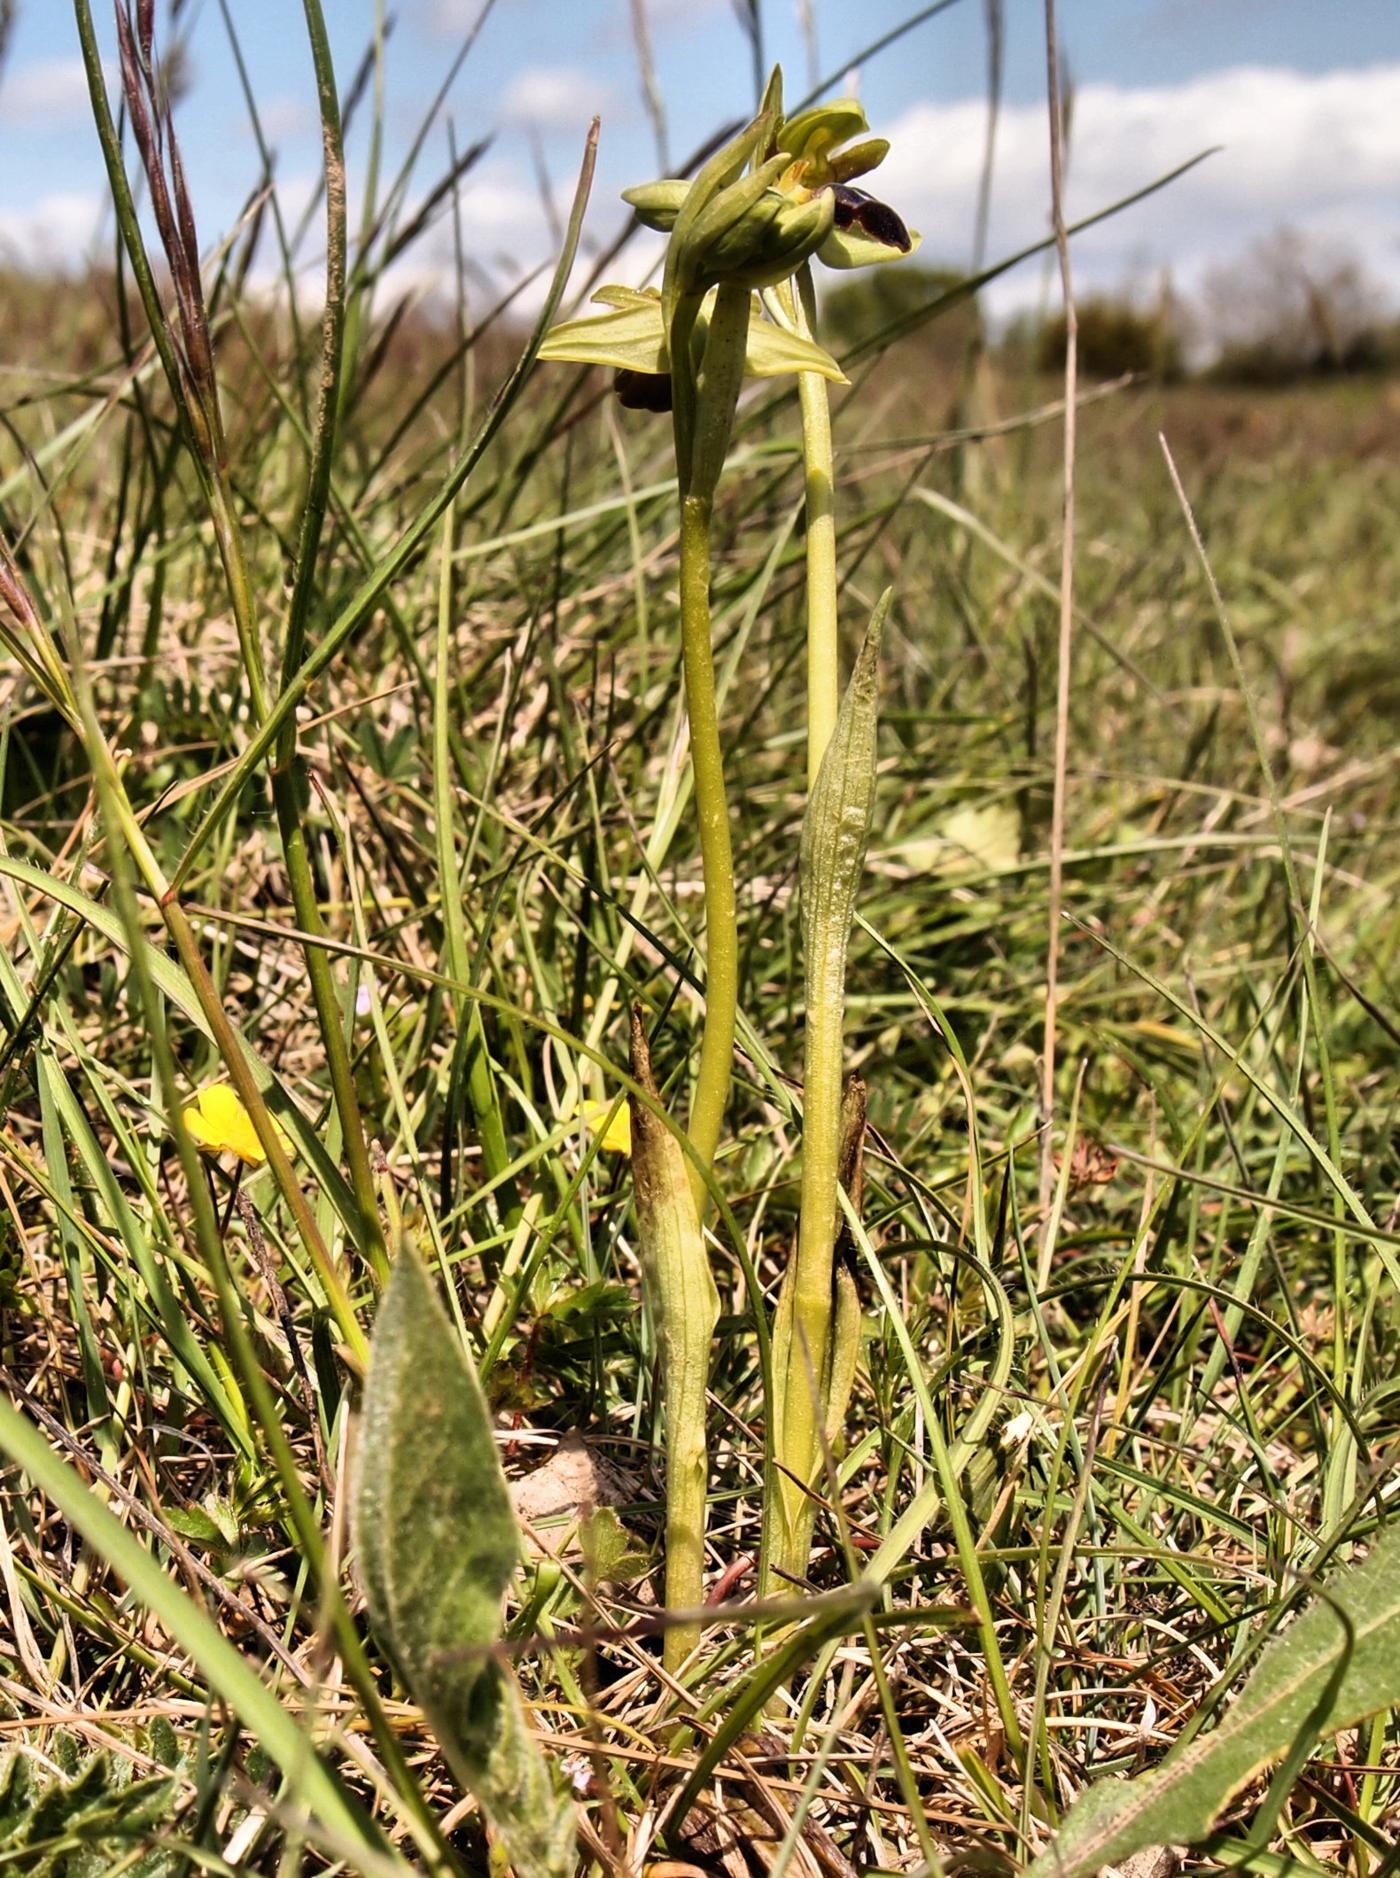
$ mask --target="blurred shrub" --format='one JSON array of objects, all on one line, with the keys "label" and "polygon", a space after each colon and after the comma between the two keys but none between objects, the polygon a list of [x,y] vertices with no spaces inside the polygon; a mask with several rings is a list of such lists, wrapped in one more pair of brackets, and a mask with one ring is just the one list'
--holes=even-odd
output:
[{"label": "blurred shrub", "polygon": [[[963,284],[965,275],[950,268],[901,263],[865,269],[824,293],[821,311],[821,337],[837,356],[854,345],[915,314]],[[971,344],[981,342],[982,318],[975,295],[969,295],[914,329],[912,334],[943,357],[960,359]]]},{"label": "blurred shrub", "polygon": [[[1162,380],[1181,377],[1183,366],[1181,342],[1166,309],[1145,310],[1120,297],[1101,295],[1088,297],[1076,303],[1078,367],[1085,376],[1109,379],[1132,373],[1149,374]],[[1036,368],[1047,373],[1064,370],[1067,324],[1061,314],[1041,324],[1035,338],[1034,357]]]},{"label": "blurred shrub", "polygon": [[1397,364],[1397,332],[1387,312],[1386,295],[1359,257],[1338,245],[1282,228],[1251,247],[1241,259],[1211,271],[1205,278],[1202,295],[1207,329],[1219,347],[1210,374],[1217,379],[1250,385],[1282,384],[1313,375],[1381,370]]}]

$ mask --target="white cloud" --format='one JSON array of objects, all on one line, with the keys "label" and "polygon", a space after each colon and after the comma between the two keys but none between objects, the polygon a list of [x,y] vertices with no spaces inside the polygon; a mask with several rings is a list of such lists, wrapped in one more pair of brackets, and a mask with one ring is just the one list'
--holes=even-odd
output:
[{"label": "white cloud", "polygon": [[464,181],[461,191],[461,216],[464,229],[471,231],[472,248],[479,254],[509,253],[518,263],[528,263],[547,250],[547,216],[539,191],[506,162],[483,164]]},{"label": "white cloud", "polygon": [[[460,194],[461,219],[475,267],[490,277],[499,291],[553,255],[556,245],[550,230],[550,218],[537,185],[506,158],[494,158],[478,166],[462,183]],[[450,218],[444,214],[385,275],[382,305],[401,292],[428,294],[452,292],[454,276],[453,238]],[[532,312],[542,302],[546,283],[540,280],[522,302],[522,308]],[[567,213],[567,203],[556,189],[554,207],[556,215]],[[479,286],[480,274],[473,278],[473,291]],[[405,211],[406,218],[413,214],[412,204]]]},{"label": "white cloud", "polygon": [[424,22],[431,31],[446,35],[462,33],[470,29],[480,11],[480,0],[432,0],[425,10]]},{"label": "white cloud", "polygon": [[[1066,204],[1071,220],[1100,210],[1216,143],[1221,150],[1179,181],[1074,240],[1076,290],[1155,284],[1158,270],[1168,266],[1179,289],[1191,295],[1208,271],[1239,256],[1258,238],[1288,224],[1329,251],[1351,248],[1397,300],[1400,291],[1400,64],[1311,76],[1283,68],[1241,67],[1162,86],[1083,85],[1076,91]],[[971,99],[914,107],[893,123],[876,126],[894,147],[870,185],[923,233],[926,260],[966,265],[970,252],[985,133],[985,103]],[[1049,227],[1047,123],[1044,103],[1007,107],[999,124],[989,258],[993,260],[1045,237]],[[464,212],[478,256],[511,275],[505,257],[526,268],[550,256],[554,246],[537,190],[524,171],[502,155],[473,174],[464,188]],[[1038,301],[1045,274],[1034,261],[995,284],[986,297],[994,317]],[[563,106],[565,74],[539,67],[522,75],[505,108]],[[609,189],[600,184],[590,216],[590,236],[612,235]],[[569,73],[567,96],[577,122],[591,107]],[[448,258],[446,245],[417,257],[427,276]],[[571,180],[556,181],[556,207],[563,209]],[[639,250],[625,264],[627,279],[641,263]]]},{"label": "white cloud", "polygon": [[0,252],[7,260],[31,267],[66,267],[86,253],[96,233],[104,205],[100,196],[80,193],[50,193],[26,208],[0,207]]},{"label": "white cloud", "polygon": [[33,126],[87,115],[90,109],[85,67],[80,58],[53,58],[32,62],[9,70],[0,86],[0,124]]},{"label": "white cloud", "polygon": [[296,95],[278,95],[259,103],[259,119],[264,136],[273,145],[302,136],[315,126],[316,120],[312,107],[306,99]]},{"label": "white cloud", "polygon": [[610,84],[580,69],[569,67],[527,67],[515,76],[506,89],[500,108],[505,118],[547,129],[571,129],[585,127],[593,115],[614,115],[617,99]]},{"label": "white cloud", "polygon": [[[1106,206],[1214,144],[1223,149],[1170,187],[1075,240],[1076,287],[1118,285],[1147,265],[1168,265],[1188,290],[1204,272],[1282,224],[1354,246],[1373,272],[1400,294],[1400,64],[1311,75],[1281,68],[1240,67],[1165,86],[1084,85],[1075,91],[1066,206],[1070,220]],[[873,186],[923,232],[927,258],[965,264],[970,249],[986,122],[982,100],[916,106],[883,131],[894,147]],[[998,128],[990,257],[1041,239],[1049,227],[1047,117],[1043,104],[1007,107]],[[1034,266],[998,285],[991,296],[994,310],[1024,304],[1039,291]]]},{"label": "white cloud", "polygon": [[[709,25],[715,15],[732,11],[728,0],[644,0],[647,25],[654,44]],[[601,49],[615,50],[620,47],[635,48],[635,26],[628,0],[612,0],[612,4],[604,11],[595,26],[592,43]]]}]

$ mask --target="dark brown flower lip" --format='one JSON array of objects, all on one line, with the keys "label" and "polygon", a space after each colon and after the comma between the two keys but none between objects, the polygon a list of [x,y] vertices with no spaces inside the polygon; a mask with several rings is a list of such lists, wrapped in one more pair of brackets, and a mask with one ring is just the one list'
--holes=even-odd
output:
[{"label": "dark brown flower lip", "polygon": [[871,239],[905,253],[910,251],[912,244],[906,225],[893,209],[864,191],[845,184],[838,184],[834,186],[835,204],[835,226],[842,230],[856,225]]},{"label": "dark brown flower lip", "polygon": [[625,408],[661,413],[671,411],[673,407],[673,389],[671,375],[667,373],[649,373],[627,368],[618,368],[614,380],[614,389],[619,402]]}]

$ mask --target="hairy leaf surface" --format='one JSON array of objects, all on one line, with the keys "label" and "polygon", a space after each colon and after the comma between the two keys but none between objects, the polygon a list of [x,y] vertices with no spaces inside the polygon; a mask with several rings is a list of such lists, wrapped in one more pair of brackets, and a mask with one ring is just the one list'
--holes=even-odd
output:
[{"label": "hairy leaf surface", "polygon": [[516,1684],[492,1650],[499,1638],[501,1600],[518,1558],[517,1532],[481,1388],[417,1254],[406,1247],[396,1263],[375,1323],[353,1520],[370,1617],[459,1780],[478,1799],[521,1878],[560,1878],[573,1868],[573,1823],[571,1803],[556,1792],[545,1759],[530,1736]]},{"label": "hairy leaf surface", "polygon": [[1091,1788],[1071,1811],[1058,1837],[1032,1865],[1028,1878],[1082,1878],[1147,1846],[1196,1843],[1207,1837],[1224,1805],[1255,1773],[1296,1746],[1302,1749],[1400,1701],[1400,1536],[1392,1532],[1379,1540],[1365,1562],[1343,1574],[1294,1622],[1268,1644],[1238,1697],[1215,1730],[1186,1742],[1149,1773],[1133,1781],[1104,1781]]}]

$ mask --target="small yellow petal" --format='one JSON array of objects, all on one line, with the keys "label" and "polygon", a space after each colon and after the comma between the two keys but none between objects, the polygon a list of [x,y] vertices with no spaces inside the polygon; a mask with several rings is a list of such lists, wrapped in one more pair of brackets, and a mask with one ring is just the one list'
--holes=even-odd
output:
[{"label": "small yellow petal", "polygon": [[[183,1110],[183,1119],[192,1136],[203,1150],[212,1154],[231,1153],[248,1166],[261,1166],[267,1158],[248,1112],[234,1090],[228,1084],[216,1084],[200,1092],[195,1102]],[[285,1151],[291,1152],[291,1143],[284,1130],[274,1121],[278,1141]]]},{"label": "small yellow petal", "polygon": [[573,1113],[595,1134],[602,1128],[600,1146],[602,1150],[631,1156],[631,1122],[629,1105],[625,1102],[620,1103],[608,1118],[615,1105],[608,1101],[587,1100],[579,1104]]}]

